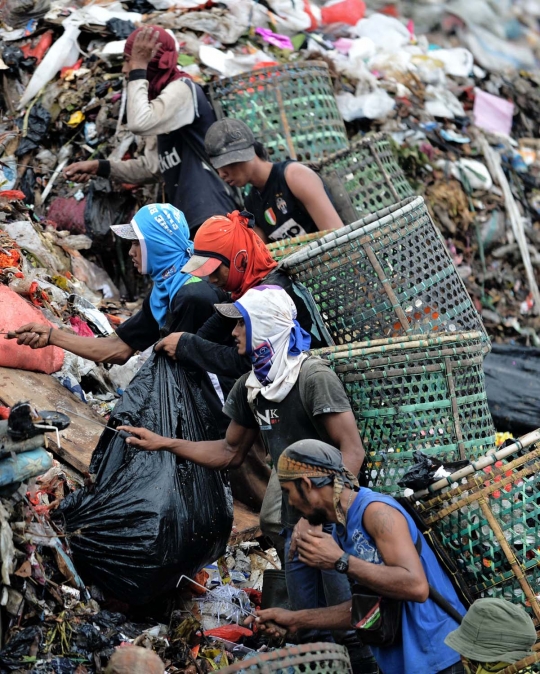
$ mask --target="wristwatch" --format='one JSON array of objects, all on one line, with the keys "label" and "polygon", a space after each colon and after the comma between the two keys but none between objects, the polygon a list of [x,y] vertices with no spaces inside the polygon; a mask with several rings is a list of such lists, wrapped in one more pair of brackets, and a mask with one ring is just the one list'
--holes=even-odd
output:
[{"label": "wristwatch", "polygon": [[345,553],[334,563],[335,570],[340,573],[347,574],[349,567],[349,561],[350,553]]}]

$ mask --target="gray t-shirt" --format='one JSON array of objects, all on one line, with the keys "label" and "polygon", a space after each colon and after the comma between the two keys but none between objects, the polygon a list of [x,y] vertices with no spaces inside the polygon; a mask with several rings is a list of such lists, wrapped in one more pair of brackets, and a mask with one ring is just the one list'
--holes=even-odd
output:
[{"label": "gray t-shirt", "polygon": [[[283,451],[294,442],[305,439],[318,439],[333,445],[320,418],[324,414],[347,412],[351,409],[350,404],[342,384],[337,376],[329,367],[327,363],[316,357],[310,357],[304,361],[297,381],[290,392],[282,402],[268,401],[260,392],[252,404],[248,403],[245,383],[249,375],[245,374],[238,380],[228,396],[223,411],[231,419],[245,428],[259,428],[262,440],[275,466]],[[289,506],[285,497],[282,504],[282,523],[284,527],[293,527],[301,516],[299,512]]]}]

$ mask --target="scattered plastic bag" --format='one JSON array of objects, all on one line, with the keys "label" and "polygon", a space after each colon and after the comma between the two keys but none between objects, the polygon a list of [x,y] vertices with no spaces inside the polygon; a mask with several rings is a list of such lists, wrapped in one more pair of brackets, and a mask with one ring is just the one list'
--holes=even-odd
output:
[{"label": "scattered plastic bag", "polygon": [[[131,604],[144,604],[174,587],[182,573],[192,578],[202,568],[223,554],[232,528],[232,497],[222,474],[179,459],[169,452],[145,452],[129,447],[119,435],[105,429],[92,458],[91,471],[98,473],[93,488],[84,488],[67,497],[56,512],[64,519],[77,567],[83,575],[114,596]],[[144,427],[167,437],[181,437],[193,441],[216,439],[218,435],[202,394],[197,375],[188,373],[162,354],[154,353],[140,370],[111,414],[109,428],[124,424]]]},{"label": "scattered plastic bag", "polygon": [[513,121],[514,107],[513,103],[497,96],[495,96],[477,88],[475,91],[475,98],[473,110],[475,125],[490,132],[510,135]]},{"label": "scattered plastic bag", "polygon": [[131,33],[135,31],[136,27],[133,22],[124,20],[119,18],[113,17],[106,22],[106,26],[109,31],[119,40],[127,39]]},{"label": "scattered plastic bag", "polygon": [[414,465],[407,471],[398,483],[399,486],[416,491],[427,488],[431,484],[465,466],[469,463],[468,460],[445,463],[442,462],[434,456],[429,456],[419,451],[413,452]]},{"label": "scattered plastic bag", "polygon": [[130,221],[135,202],[133,196],[128,192],[117,192],[113,190],[109,181],[102,177],[92,181],[87,193],[84,216],[87,234],[93,238],[101,238],[110,233],[110,226]]},{"label": "scattered plastic bag", "polygon": [[389,51],[397,50],[411,42],[411,36],[407,28],[397,19],[376,12],[366,19],[362,19],[358,22],[353,30],[360,37],[369,37],[375,44],[379,48]]},{"label": "scattered plastic bag", "polygon": [[375,91],[367,94],[356,96],[347,92],[339,94],[336,97],[338,108],[344,120],[349,121],[362,118],[373,119],[384,119],[395,106],[395,101],[387,92],[381,89],[376,89]]},{"label": "scattered plastic bag", "polygon": [[51,120],[51,114],[40,104],[35,104],[32,108],[28,117],[28,121],[26,131],[24,131],[24,120],[19,118],[18,122],[23,132],[23,136],[15,153],[17,157],[22,156],[33,150],[37,149],[40,145],[46,134]]},{"label": "scattered plastic bag", "polygon": [[17,180],[17,164],[16,159],[13,155],[9,157],[3,157],[0,161],[0,191],[12,190]]}]

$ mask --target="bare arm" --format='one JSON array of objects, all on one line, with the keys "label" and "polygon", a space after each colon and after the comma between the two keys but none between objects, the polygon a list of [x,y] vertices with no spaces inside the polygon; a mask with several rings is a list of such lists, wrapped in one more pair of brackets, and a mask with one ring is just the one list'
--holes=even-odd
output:
[{"label": "bare arm", "polygon": [[351,557],[349,564],[349,576],[382,595],[408,601],[425,602],[429,594],[429,587],[420,558],[411,537],[406,519],[398,510],[384,503],[371,503],[364,512],[363,524],[368,533],[373,537],[378,551],[384,561],[384,565],[376,565]]},{"label": "bare arm", "polygon": [[302,203],[320,231],[343,227],[343,223],[327,194],[321,179],[314,171],[299,163],[294,162],[287,166],[285,172],[285,179],[294,196]]},{"label": "bare arm", "polygon": [[145,429],[126,426],[119,427],[119,431],[123,429],[134,436],[125,441],[134,447],[147,451],[155,451],[166,450],[179,457],[209,468],[219,470],[237,467],[241,465],[259,433],[259,429],[252,429],[241,426],[232,420],[227,430],[226,436],[224,440],[192,442],[181,439],[166,438]]},{"label": "bare arm", "polygon": [[35,323],[30,323],[20,328],[15,332],[18,344],[29,346],[34,349],[43,348],[49,345],[57,346],[89,360],[96,362],[103,362],[123,365],[136,352],[116,335],[103,338],[82,337],[59,329],[52,329],[48,326]]},{"label": "bare arm", "polygon": [[[420,558],[412,541],[405,517],[394,508],[383,503],[370,503],[364,512],[363,523],[366,530],[373,538],[384,564],[374,564],[350,555],[348,576],[362,585],[383,596],[408,601],[424,602],[429,596],[429,587]],[[299,535],[297,544],[300,560],[313,568],[331,569],[344,552],[332,536],[312,529]]]},{"label": "bare arm", "polygon": [[325,428],[334,446],[340,449],[344,464],[349,471],[354,475],[358,475],[365,457],[365,451],[357,428],[355,419],[351,410],[346,412],[327,414],[321,416]]},{"label": "bare arm", "polygon": [[253,228],[255,232],[261,239],[265,244],[268,244],[269,242],[267,237],[263,230],[257,225],[256,224]]},{"label": "bare arm", "polygon": [[290,611],[278,608],[272,608],[260,611],[256,620],[262,630],[273,636],[273,632],[271,627],[266,627],[265,623],[271,621],[287,628],[288,632],[292,634],[301,629],[315,629],[320,630],[327,629],[332,630],[351,629],[351,601],[349,600],[341,604],[329,607],[318,609],[311,609],[296,611]]}]

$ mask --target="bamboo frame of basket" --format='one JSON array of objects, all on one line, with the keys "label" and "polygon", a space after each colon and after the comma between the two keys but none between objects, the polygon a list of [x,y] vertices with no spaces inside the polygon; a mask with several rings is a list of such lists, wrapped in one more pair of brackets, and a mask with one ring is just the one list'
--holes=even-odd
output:
[{"label": "bamboo frame of basket", "polygon": [[[371,214],[343,228],[332,231],[321,238],[306,244],[298,251],[281,260],[280,265],[310,290],[329,330],[336,342],[345,343],[363,340],[368,336],[381,337],[449,329],[453,331],[481,330],[488,341],[482,322],[450,257],[439,232],[431,220],[422,197],[409,197],[397,204]],[[433,262],[422,261],[419,247],[427,235],[426,252],[433,254]],[[410,245],[410,268],[404,264],[407,254]],[[430,308],[432,304],[439,307],[431,313]],[[416,308],[419,299],[423,311]]]},{"label": "bamboo frame of basket", "polygon": [[[414,502],[427,496],[459,482],[472,473],[479,471],[509,456],[517,451],[524,449],[540,441],[540,428],[516,439],[512,444],[497,451],[489,453],[462,469],[432,484],[427,488],[416,492],[409,497],[410,502]],[[436,504],[437,502],[434,498],[430,503]],[[436,497],[439,499],[444,498],[444,495]]]},{"label": "bamboo frame of basket", "polygon": [[327,234],[329,230],[324,230],[296,237],[284,239],[266,244],[273,258],[277,261],[295,252],[302,246]]},{"label": "bamboo frame of basket", "polygon": [[[535,592],[528,579],[527,572],[538,565],[538,556],[525,564],[520,563],[507,539],[499,521],[490,505],[490,496],[510,485],[518,486],[526,479],[540,472],[540,445],[530,451],[503,465],[499,470],[488,473],[480,473],[463,483],[459,483],[455,476],[461,471],[445,479],[457,486],[428,500],[417,503],[417,508],[426,525],[433,528],[447,517],[470,506],[476,502],[495,538],[511,570],[495,572],[488,583],[477,584],[476,594],[507,582],[513,577],[518,583],[534,615],[537,625],[540,624],[540,605]],[[506,456],[513,452],[526,448],[539,439],[540,429],[520,439],[506,450]],[[500,452],[476,461],[475,466],[480,466],[479,471],[503,458]],[[526,503],[522,500],[524,513],[526,512]],[[527,533],[521,535],[527,540]],[[462,514],[467,515],[468,511]]]},{"label": "bamboo frame of basket", "polygon": [[[510,665],[497,673],[500,674],[519,674],[519,672],[522,672],[532,665],[536,663],[540,662],[540,652],[536,652],[531,655],[517,662]],[[539,671],[535,668],[529,671]]]}]

